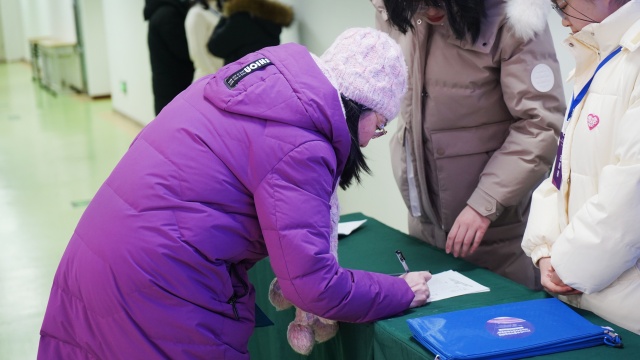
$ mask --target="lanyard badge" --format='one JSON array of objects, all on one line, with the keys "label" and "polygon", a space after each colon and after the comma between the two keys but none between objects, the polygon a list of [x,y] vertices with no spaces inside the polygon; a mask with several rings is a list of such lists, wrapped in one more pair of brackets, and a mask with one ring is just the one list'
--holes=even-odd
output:
[{"label": "lanyard badge", "polygon": [[[574,110],[584,99],[592,82],[599,70],[622,50],[622,46],[619,46],[603,60],[599,64],[589,81],[586,83],[577,96],[572,96],[572,99],[569,110],[567,113],[565,120],[567,122],[571,120]],[[557,152],[552,174],[552,184],[559,190],[562,182],[562,154],[565,132],[563,131],[560,135]]]}]

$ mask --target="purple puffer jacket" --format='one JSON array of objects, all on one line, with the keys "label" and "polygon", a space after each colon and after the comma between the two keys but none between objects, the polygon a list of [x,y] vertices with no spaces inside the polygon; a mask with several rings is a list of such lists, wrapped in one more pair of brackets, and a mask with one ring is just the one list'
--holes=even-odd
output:
[{"label": "purple puffer jacket", "polygon": [[[285,296],[299,308],[326,318],[352,322],[366,322],[399,313],[408,307],[414,296],[404,280],[389,276],[341,268],[330,252],[330,198],[349,151],[350,137],[337,92],[302,45],[287,44],[255,52],[195,83],[175,98],[139,135],[84,212],[64,254],[55,277],[41,333],[38,359],[248,359],[247,343],[254,326],[254,289],[248,281],[247,270],[268,254]],[[230,87],[224,81],[261,57],[269,59],[272,64],[250,72]]]}]

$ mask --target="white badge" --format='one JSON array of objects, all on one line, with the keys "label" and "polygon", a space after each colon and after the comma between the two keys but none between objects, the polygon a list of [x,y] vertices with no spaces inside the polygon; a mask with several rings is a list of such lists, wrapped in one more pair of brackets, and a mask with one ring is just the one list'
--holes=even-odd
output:
[{"label": "white badge", "polygon": [[548,65],[544,64],[538,64],[533,68],[531,75],[531,83],[535,89],[541,92],[546,92],[550,91],[553,87],[555,79],[552,69]]}]

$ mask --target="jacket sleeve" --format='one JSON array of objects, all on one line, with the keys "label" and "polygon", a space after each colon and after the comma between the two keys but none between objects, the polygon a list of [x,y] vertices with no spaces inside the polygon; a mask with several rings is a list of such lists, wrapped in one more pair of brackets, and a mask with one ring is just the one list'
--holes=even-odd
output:
[{"label": "jacket sleeve", "polygon": [[[509,34],[504,30],[501,50],[499,54],[501,63],[500,80],[504,101],[514,119],[503,145],[494,153],[482,172],[478,186],[467,203],[477,211],[493,220],[499,216],[500,206],[512,206],[518,204],[541,180],[550,169],[557,147],[557,141],[565,109],[565,104],[559,67],[548,26],[532,39],[524,42]],[[553,73],[553,82],[549,89],[544,88],[544,83],[535,87],[531,76],[536,67],[547,74]]]},{"label": "jacket sleeve", "polygon": [[553,246],[551,260],[553,265],[561,279],[568,285],[587,293],[597,292],[607,287],[623,273],[637,264],[640,256],[640,95],[640,88],[635,89],[635,101],[618,122],[613,139],[614,153],[614,163],[603,168],[597,181],[598,187],[597,195],[592,197],[578,210]]},{"label": "jacket sleeve", "polygon": [[523,237],[522,247],[526,255],[532,258],[533,263],[537,265],[538,261],[542,258],[551,256],[551,247],[560,234],[558,207],[558,189],[551,182],[551,178],[547,178],[533,193],[529,217],[526,230]]},{"label": "jacket sleeve", "polygon": [[415,295],[403,279],[386,275],[341,268],[335,258],[330,252],[330,198],[332,194],[335,164],[335,156],[329,144],[314,140],[294,149],[265,177],[254,193],[256,209],[273,269],[285,297],[295,305],[303,310],[328,319],[352,322],[367,322],[399,313],[408,308]]}]

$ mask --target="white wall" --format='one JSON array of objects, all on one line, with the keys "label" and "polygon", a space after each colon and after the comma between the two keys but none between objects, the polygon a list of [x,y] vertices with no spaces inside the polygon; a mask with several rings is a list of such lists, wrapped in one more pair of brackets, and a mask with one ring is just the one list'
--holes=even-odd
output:
[{"label": "white wall", "polygon": [[299,19],[295,15],[295,0],[278,0],[281,2],[290,6],[294,7],[294,21],[289,27],[283,28],[282,32],[280,37],[281,43],[286,43],[291,42],[300,43],[298,28],[299,28]]},{"label": "white wall", "polygon": [[561,23],[561,18],[556,13],[552,11],[549,17],[549,23],[555,47],[560,65],[563,78],[561,80],[563,81],[566,101],[569,102],[571,98],[571,84],[566,82],[567,79],[571,71],[575,66],[575,61],[567,47],[563,45],[563,41],[571,33],[570,29],[563,27]]},{"label": "white wall", "polygon": [[7,60],[5,50],[5,41],[3,21],[2,12],[3,3],[0,0],[0,61],[5,61]]},{"label": "white wall", "polygon": [[17,60],[21,59],[30,60],[30,53],[28,39],[34,37],[54,37],[64,41],[76,42],[75,33],[75,25],[72,8],[72,0],[0,0],[1,5],[0,9],[4,31],[5,48],[8,60]]},{"label": "white wall", "polygon": [[75,22],[73,16],[72,0],[41,0],[19,1],[20,10],[20,14],[12,14],[12,16],[22,15],[23,34],[24,38],[22,42],[25,55],[30,58],[27,39],[33,37],[47,36],[56,38],[60,40],[74,42],[76,41],[75,30]]},{"label": "white wall", "polygon": [[41,17],[47,19],[47,32],[51,35],[63,41],[75,42],[77,41],[76,37],[75,22],[73,11],[73,0],[35,0],[39,8],[41,7],[45,8],[43,4],[47,4],[46,6],[47,12],[41,14]]},{"label": "white wall", "polygon": [[296,17],[299,23],[298,27],[300,42],[306,46],[310,51],[319,55],[326,49],[341,32],[350,27],[374,27],[374,11],[373,7],[368,0],[349,1],[333,0],[297,0],[295,4]]},{"label": "white wall", "polygon": [[108,61],[105,20],[103,13],[103,0],[78,0],[78,4],[80,15],[80,21],[82,32],[82,43],[85,61],[86,91],[89,96],[94,97],[109,95],[111,91],[110,76]]},{"label": "white wall", "polygon": [[[50,5],[48,1],[43,1],[40,3],[41,0],[32,0],[30,1],[23,1],[19,2],[21,9],[21,13],[23,21],[24,31],[25,38],[44,36],[53,36],[50,30],[49,24],[54,20],[47,15],[50,14]],[[53,3],[58,0],[52,0],[51,2]]]},{"label": "white wall", "polygon": [[23,33],[22,16],[15,16],[20,14],[20,7],[19,0],[0,0],[0,22],[2,27],[3,45],[3,59],[7,61],[14,61],[26,58],[24,53],[25,45],[27,41]]},{"label": "white wall", "polygon": [[[6,56],[9,61],[24,59],[29,61],[31,57],[27,39],[34,37],[51,37],[67,42],[77,42],[73,9],[73,0],[0,0],[0,15],[2,19]],[[87,53],[90,58],[88,62],[90,68],[88,81],[90,86],[90,95],[95,96],[109,94],[109,79],[106,61],[106,51],[101,0],[81,0],[85,13],[83,18],[84,22],[83,26],[85,37],[92,40],[86,42],[89,47]],[[69,82],[77,88],[82,87],[79,69],[79,59],[69,59],[66,71]]]},{"label": "white wall", "polygon": [[[104,22],[106,30],[107,47],[112,102],[115,110],[142,124],[150,122],[154,117],[153,97],[151,79],[151,72],[147,40],[147,25],[143,17],[144,0],[105,0],[103,4]],[[126,87],[126,93],[123,89],[123,83]]]}]

